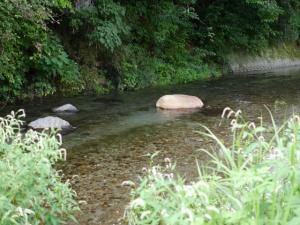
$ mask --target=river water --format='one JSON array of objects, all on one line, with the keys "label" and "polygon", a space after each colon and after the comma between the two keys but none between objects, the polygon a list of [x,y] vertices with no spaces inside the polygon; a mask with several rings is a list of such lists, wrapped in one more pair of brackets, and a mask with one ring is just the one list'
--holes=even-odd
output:
[{"label": "river water", "polygon": [[[247,118],[255,121],[260,115],[269,118],[265,106],[270,108],[277,119],[281,119],[294,112],[300,112],[300,68],[292,70],[282,70],[270,73],[242,76],[227,77],[217,80],[167,87],[146,89],[134,92],[93,97],[60,98],[58,99],[52,98],[17,106],[26,109],[28,121],[42,116],[51,115],[51,108],[66,103],[72,103],[80,109],[80,113],[59,115],[70,122],[77,129],[63,137],[64,145],[68,153],[67,161],[60,165],[66,177],[72,179],[72,185],[78,195],[78,199],[87,202],[81,205],[81,212],[76,215],[80,225],[113,224],[123,224],[122,219],[126,205],[130,198],[130,188],[122,187],[121,183],[126,180],[137,182],[143,167],[147,166],[149,162],[148,153],[160,152],[157,158],[157,162],[161,162],[167,156],[177,163],[178,172],[189,180],[197,176],[195,159],[202,162],[208,158],[199,152],[199,148],[206,148],[212,144],[195,131],[201,130],[200,124],[206,125],[222,138],[228,134],[228,127],[220,124],[222,109],[228,106],[234,109],[241,109]],[[188,94],[199,96],[204,102],[206,106],[203,110],[194,112],[160,111],[155,108],[155,102],[161,95],[174,93]],[[4,110],[18,109],[12,106]]]}]

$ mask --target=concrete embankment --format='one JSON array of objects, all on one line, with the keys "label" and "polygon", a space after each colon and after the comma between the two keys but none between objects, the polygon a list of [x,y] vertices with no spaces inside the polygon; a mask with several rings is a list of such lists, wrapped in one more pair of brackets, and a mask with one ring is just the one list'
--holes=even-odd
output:
[{"label": "concrete embankment", "polygon": [[296,46],[292,45],[286,46],[288,45],[282,45],[282,46],[266,49],[256,55],[251,54],[239,53],[233,53],[228,55],[227,59],[229,66],[230,71],[234,74],[248,74],[264,72],[288,67],[300,67],[300,49]]}]

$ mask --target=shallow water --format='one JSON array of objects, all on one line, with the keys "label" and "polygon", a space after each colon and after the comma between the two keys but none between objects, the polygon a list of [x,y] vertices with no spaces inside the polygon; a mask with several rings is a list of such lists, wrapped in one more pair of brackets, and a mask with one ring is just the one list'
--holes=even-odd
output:
[{"label": "shallow water", "polygon": [[[198,149],[208,147],[211,143],[195,132],[201,129],[199,123],[208,126],[220,137],[224,138],[228,131],[227,125],[219,126],[222,109],[228,106],[234,109],[241,109],[247,118],[253,120],[262,115],[267,117],[267,111],[264,105],[269,106],[276,118],[281,119],[294,112],[299,112],[300,106],[300,68],[292,70],[283,70],[270,73],[248,76],[227,77],[219,80],[168,87],[147,89],[135,92],[129,92],[122,94],[115,94],[99,97],[53,98],[45,99],[41,102],[36,101],[28,104],[4,109],[1,115],[12,109],[25,108],[29,121],[35,118],[52,114],[50,108],[66,103],[71,103],[77,106],[81,111],[76,114],[62,114],[61,117],[67,120],[76,127],[75,131],[64,136],[64,146],[68,151],[68,159],[60,166],[68,179],[78,174],[72,181],[73,188],[77,191],[78,199],[87,202],[81,206],[82,212],[77,215],[78,222],[83,225],[106,224],[121,224],[125,206],[128,202],[130,189],[120,185],[125,180],[137,181],[143,167],[148,165],[149,161],[148,153],[160,152],[157,158],[158,163],[167,157],[177,162],[178,172],[185,176],[187,180],[197,176],[195,160],[203,161],[207,157]],[[206,108],[200,111],[184,112],[163,111],[155,109],[155,102],[160,96],[172,93],[179,93],[199,96],[204,101]]]}]

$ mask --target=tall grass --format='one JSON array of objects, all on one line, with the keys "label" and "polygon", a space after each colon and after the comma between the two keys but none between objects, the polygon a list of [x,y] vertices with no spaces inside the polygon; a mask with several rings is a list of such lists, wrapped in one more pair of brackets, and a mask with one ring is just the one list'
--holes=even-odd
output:
[{"label": "tall grass", "polygon": [[65,158],[66,154],[65,150],[61,148],[61,137],[54,132],[38,132],[30,130],[25,133],[20,131],[23,123],[20,118],[24,116],[24,112],[20,110],[17,114],[13,113],[4,118],[0,118],[0,224],[3,225],[23,224],[21,225],[54,224],[62,224],[65,220],[74,219],[71,214],[78,209],[77,204],[74,199],[75,193],[70,187],[69,182],[63,182],[61,172],[54,169],[54,163]]},{"label": "tall grass", "polygon": [[201,150],[210,156],[211,160],[206,166],[198,166],[199,176],[194,182],[187,183],[180,175],[174,175],[174,165],[168,160],[165,166],[153,166],[145,170],[146,174],[142,178],[137,188],[132,191],[132,199],[126,210],[126,217],[130,225],[136,224],[169,225],[199,225],[204,224],[219,225],[226,224],[257,225],[261,224],[270,225],[300,224],[300,120],[299,116],[293,116],[281,125],[277,125],[270,112],[272,126],[264,124],[261,117],[258,124],[246,121],[242,117],[240,111],[235,112],[228,108],[224,110],[223,117],[230,119],[231,140],[229,144],[216,136],[211,130],[204,126],[200,134],[214,140],[216,146],[212,151]]}]

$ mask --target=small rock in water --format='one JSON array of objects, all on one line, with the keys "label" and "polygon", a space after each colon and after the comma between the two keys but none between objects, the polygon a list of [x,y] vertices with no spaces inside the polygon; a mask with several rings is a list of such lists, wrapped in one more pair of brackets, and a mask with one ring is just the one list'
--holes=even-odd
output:
[{"label": "small rock in water", "polygon": [[71,129],[72,127],[69,122],[66,121],[58,117],[48,116],[47,117],[41,118],[38,119],[33,121],[28,124],[28,127],[35,129],[44,129],[48,128],[65,129]]},{"label": "small rock in water", "polygon": [[77,112],[79,111],[76,107],[71,104],[67,104],[60,106],[52,109],[52,111],[57,113],[64,112]]}]

